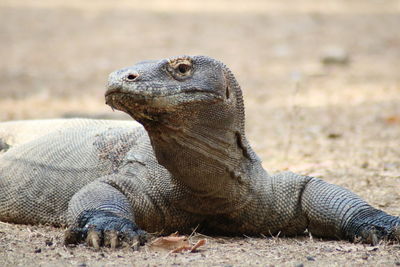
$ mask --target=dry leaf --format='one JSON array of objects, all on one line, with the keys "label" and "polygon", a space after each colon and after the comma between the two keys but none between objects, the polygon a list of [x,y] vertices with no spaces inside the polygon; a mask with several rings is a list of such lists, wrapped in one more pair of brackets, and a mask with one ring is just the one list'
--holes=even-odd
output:
[{"label": "dry leaf", "polygon": [[385,118],[384,117],[385,122],[389,124],[400,124],[400,116],[396,115],[391,115],[393,116],[389,116]]},{"label": "dry leaf", "polygon": [[175,249],[170,251],[170,253],[179,253],[185,251],[192,249],[190,248],[192,247],[188,246],[184,245],[186,246],[179,247]]},{"label": "dry leaf", "polygon": [[207,243],[206,239],[201,239],[203,240],[199,240],[190,250],[190,252],[195,252],[197,249],[198,248],[201,246],[203,246]]},{"label": "dry leaf", "polygon": [[149,248],[155,250],[172,250],[185,246],[190,246],[188,239],[186,236],[179,236],[178,232],[177,232],[165,237],[161,237],[157,238],[149,244]]},{"label": "dry leaf", "polygon": [[206,244],[206,240],[204,239],[200,240],[194,245],[190,244],[187,236],[179,236],[178,232],[177,232],[165,237],[161,237],[157,238],[148,245],[151,250],[160,251],[168,251],[171,253],[177,253],[185,251],[195,252],[199,247],[204,245]]},{"label": "dry leaf", "polygon": [[172,253],[177,253],[185,251],[196,252],[197,248],[206,244],[206,239],[201,239],[203,240],[199,240],[195,245],[191,246],[186,246],[186,245],[175,249],[169,252]]}]

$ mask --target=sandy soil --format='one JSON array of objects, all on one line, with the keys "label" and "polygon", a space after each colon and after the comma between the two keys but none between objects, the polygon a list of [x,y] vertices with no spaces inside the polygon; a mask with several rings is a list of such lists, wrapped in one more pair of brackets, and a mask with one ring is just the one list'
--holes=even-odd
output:
[{"label": "sandy soil", "polygon": [[[247,134],[254,148],[263,160],[265,168],[273,172],[289,169],[304,174],[315,175],[333,183],[347,187],[378,207],[392,214],[400,215],[400,33],[400,6],[398,1],[383,0],[321,1],[210,1],[76,1],[46,0],[35,1],[1,0],[0,8],[0,121],[20,119],[87,116],[91,117],[128,118],[120,113],[113,113],[103,102],[104,84],[110,71],[146,59],[153,59],[182,54],[206,54],[221,60],[231,67],[243,87],[247,114]],[[306,237],[291,238],[207,237],[209,243],[197,253],[175,255],[152,252],[145,248],[138,252],[106,249],[97,252],[83,246],[65,248],[62,244],[63,230],[46,226],[31,226],[0,223],[0,266],[56,266],[167,265],[171,266],[204,265],[216,266],[281,265],[287,266],[400,265],[400,245],[381,244],[377,247]],[[323,64],[321,60],[333,50],[347,53],[349,61],[342,64]],[[205,237],[196,235],[193,240]]]}]

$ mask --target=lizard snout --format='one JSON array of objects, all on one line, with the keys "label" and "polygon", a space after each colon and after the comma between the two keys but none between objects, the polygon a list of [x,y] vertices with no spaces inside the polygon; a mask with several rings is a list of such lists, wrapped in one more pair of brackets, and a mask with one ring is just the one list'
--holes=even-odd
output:
[{"label": "lizard snout", "polygon": [[108,81],[107,88],[106,96],[113,93],[121,92],[123,89],[123,84],[125,83],[129,83],[135,81],[136,81],[140,74],[136,71],[130,70],[120,70],[110,74]]}]

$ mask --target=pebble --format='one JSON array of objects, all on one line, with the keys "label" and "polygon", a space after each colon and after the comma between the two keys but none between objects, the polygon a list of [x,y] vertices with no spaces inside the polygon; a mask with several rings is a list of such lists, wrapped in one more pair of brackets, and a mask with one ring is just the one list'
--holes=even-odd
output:
[{"label": "pebble", "polygon": [[340,47],[329,47],[325,49],[324,49],[321,56],[320,61],[325,65],[347,65],[349,62],[349,56],[348,52],[344,49]]},{"label": "pebble", "polygon": [[306,257],[308,261],[315,261],[315,258],[311,256],[308,256]]}]

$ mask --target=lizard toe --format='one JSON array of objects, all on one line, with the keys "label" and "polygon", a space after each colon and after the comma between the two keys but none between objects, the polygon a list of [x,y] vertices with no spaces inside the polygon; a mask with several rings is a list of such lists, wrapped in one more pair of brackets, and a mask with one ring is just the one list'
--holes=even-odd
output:
[{"label": "lizard toe", "polygon": [[102,236],[101,232],[98,231],[93,228],[89,230],[87,234],[86,241],[87,245],[94,248],[96,250],[100,249],[101,242],[102,240]]},{"label": "lizard toe", "polygon": [[145,243],[149,240],[150,236],[150,234],[149,234],[145,231],[138,229],[133,236],[131,233],[129,236],[125,236],[123,240],[123,241],[135,250],[138,250],[139,247],[145,245]]},{"label": "lizard toe", "polygon": [[360,241],[364,243],[370,244],[374,246],[376,246],[379,242],[382,239],[388,234],[384,233],[384,229],[378,229],[374,227],[371,227],[371,228],[363,230],[360,237]]},{"label": "lizard toe", "polygon": [[73,245],[81,243],[84,239],[84,236],[86,236],[86,232],[85,234],[82,228],[69,227],[64,233],[64,244],[67,245]]},{"label": "lizard toe", "polygon": [[117,248],[120,244],[118,232],[114,230],[109,230],[104,232],[104,246],[109,247],[112,249],[113,249]]},{"label": "lizard toe", "polygon": [[392,239],[397,242],[400,242],[400,225],[396,225],[393,229],[391,233],[391,239]]}]

